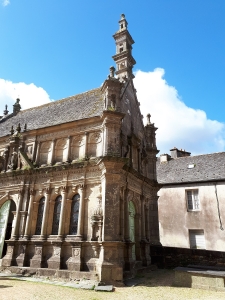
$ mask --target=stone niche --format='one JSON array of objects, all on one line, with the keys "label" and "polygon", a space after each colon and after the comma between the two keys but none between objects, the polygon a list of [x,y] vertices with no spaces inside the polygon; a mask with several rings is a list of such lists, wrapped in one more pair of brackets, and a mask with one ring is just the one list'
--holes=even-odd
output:
[{"label": "stone niche", "polygon": [[101,134],[100,132],[96,132],[89,135],[88,146],[88,156],[91,157],[97,157],[102,156],[102,139]]},{"label": "stone niche", "polygon": [[67,139],[61,139],[57,140],[55,147],[55,163],[59,163],[66,162],[67,160]]},{"label": "stone niche", "polygon": [[71,160],[74,161],[79,159],[83,159],[85,156],[85,144],[84,137],[82,136],[75,136],[77,137],[73,137],[71,145]]},{"label": "stone niche", "polygon": [[51,142],[49,141],[50,142],[45,142],[41,144],[40,153],[40,155],[39,164],[42,165],[50,164],[51,163],[50,158],[51,160]]}]

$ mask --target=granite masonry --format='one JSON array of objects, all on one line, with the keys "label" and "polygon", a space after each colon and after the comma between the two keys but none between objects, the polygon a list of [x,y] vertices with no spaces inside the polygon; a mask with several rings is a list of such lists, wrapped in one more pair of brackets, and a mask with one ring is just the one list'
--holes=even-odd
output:
[{"label": "granite masonry", "polygon": [[117,68],[110,67],[110,74],[101,87],[84,93],[25,110],[21,109],[22,99],[17,99],[11,114],[6,107],[0,120],[0,256],[2,260],[2,268],[17,268],[34,274],[63,277],[72,279],[87,278],[110,283],[122,281],[124,272],[132,270],[136,265],[151,265],[150,245],[159,245],[157,194],[159,187],[156,178],[156,156],[158,152],[155,139],[156,128],[147,114],[147,125],[143,126],[143,119],[133,83],[134,76],[132,70],[135,61],[132,55],[133,39],[128,31],[125,16],[121,15],[119,29],[114,35],[116,46],[116,53],[113,57]]}]

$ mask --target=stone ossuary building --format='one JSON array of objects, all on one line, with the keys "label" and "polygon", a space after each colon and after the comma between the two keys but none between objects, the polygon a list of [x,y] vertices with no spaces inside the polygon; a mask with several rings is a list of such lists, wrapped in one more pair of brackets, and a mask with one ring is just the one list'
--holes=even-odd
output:
[{"label": "stone ossuary building", "polygon": [[9,114],[7,106],[0,120],[0,256],[2,260],[2,268],[14,268],[18,267],[47,276],[65,276],[69,278],[79,278],[83,276],[105,282],[122,281],[124,270],[130,270],[137,264],[149,265],[151,261],[149,244],[159,244],[157,197],[158,186],[156,178],[156,156],[158,152],[155,141],[155,127],[150,121],[150,115],[147,116],[147,125],[144,127],[134,86],[132,69],[135,61],[132,55],[133,40],[127,29],[127,22],[123,14],[119,22],[119,30],[115,33],[116,53],[113,58],[118,68],[110,67],[110,74],[101,87],[87,92],[26,110],[21,110],[19,98],[14,105],[13,113]]}]

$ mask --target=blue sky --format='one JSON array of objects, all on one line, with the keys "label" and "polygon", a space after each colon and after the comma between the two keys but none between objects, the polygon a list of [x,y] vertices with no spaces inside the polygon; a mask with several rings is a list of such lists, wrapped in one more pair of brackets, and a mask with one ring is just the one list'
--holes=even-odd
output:
[{"label": "blue sky", "polygon": [[[133,50],[133,55],[137,63],[134,69],[137,73],[135,84],[138,88],[138,96],[144,111],[149,110],[158,129],[158,145],[164,153],[174,146],[185,148],[193,153],[203,153],[221,151],[225,150],[224,118],[225,103],[225,0],[119,0],[95,0],[66,0],[62,1],[50,0],[0,0],[0,36],[1,40],[0,55],[0,115],[6,101],[9,105],[19,94],[22,107],[26,108],[31,105],[38,105],[51,99],[56,100],[100,86],[109,72],[109,67],[114,64],[111,56],[115,54],[115,45],[112,36],[118,29],[118,23],[121,13],[125,13],[128,24],[128,28],[135,42]],[[161,92],[164,88],[166,93],[160,93],[160,100],[158,90],[153,95],[148,86],[158,77],[157,85]],[[179,122],[173,121],[181,116]],[[166,108],[175,106],[171,111]],[[156,107],[156,102],[160,103],[160,107]],[[196,125],[199,130],[195,130]]]}]

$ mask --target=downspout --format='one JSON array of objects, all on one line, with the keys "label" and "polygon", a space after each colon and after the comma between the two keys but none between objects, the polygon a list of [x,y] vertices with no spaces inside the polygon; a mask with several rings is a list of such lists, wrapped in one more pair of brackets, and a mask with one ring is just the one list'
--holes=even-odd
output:
[{"label": "downspout", "polygon": [[220,211],[219,201],[217,191],[217,183],[215,183],[215,193],[217,201],[218,216],[220,224],[220,229],[223,230],[224,230],[222,223]]}]

